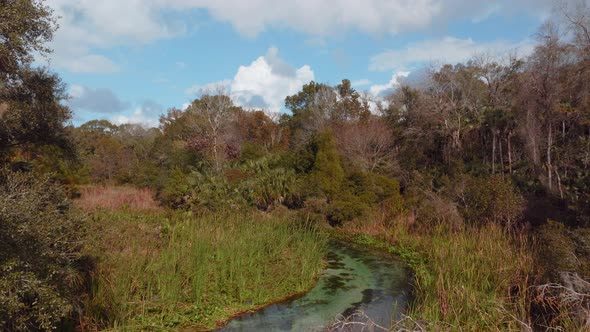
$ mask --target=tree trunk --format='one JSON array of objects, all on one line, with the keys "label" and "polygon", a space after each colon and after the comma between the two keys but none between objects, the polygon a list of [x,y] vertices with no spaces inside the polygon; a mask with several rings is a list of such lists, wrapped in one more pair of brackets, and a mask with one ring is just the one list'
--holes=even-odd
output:
[{"label": "tree trunk", "polygon": [[215,164],[215,168],[216,172],[220,172],[220,164],[218,150],[218,139],[217,134],[215,129],[213,132],[213,156]]},{"label": "tree trunk", "polygon": [[512,159],[511,146],[511,142],[512,132],[511,130],[508,134],[507,140],[508,156],[509,169],[509,173],[512,174]]},{"label": "tree trunk", "polygon": [[504,179],[504,164],[503,153],[502,144],[502,140],[500,137],[499,144],[500,164],[500,169],[502,178]]},{"label": "tree trunk", "polygon": [[560,176],[558,172],[557,167],[554,167],[556,178],[557,178],[558,188],[560,194],[560,198],[563,199],[564,197],[561,182]]},{"label": "tree trunk", "polygon": [[492,174],[495,174],[495,169],[496,151],[496,133],[494,129],[493,133],[492,150]]},{"label": "tree trunk", "polygon": [[553,126],[549,125],[548,133],[547,152],[547,161],[548,181],[548,187],[551,192],[552,189],[552,165],[551,156],[552,136],[552,127]]}]

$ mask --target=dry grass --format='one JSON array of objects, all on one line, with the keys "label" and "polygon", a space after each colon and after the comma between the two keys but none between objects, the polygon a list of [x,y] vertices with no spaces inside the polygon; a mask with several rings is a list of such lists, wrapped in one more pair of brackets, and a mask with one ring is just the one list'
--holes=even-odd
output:
[{"label": "dry grass", "polygon": [[141,189],[128,186],[110,186],[98,185],[96,186],[88,186],[80,188],[81,197],[75,201],[75,205],[81,209],[89,211],[99,209],[114,210],[127,209],[135,211],[158,211],[162,209],[154,199],[154,195],[152,191],[146,188]]}]

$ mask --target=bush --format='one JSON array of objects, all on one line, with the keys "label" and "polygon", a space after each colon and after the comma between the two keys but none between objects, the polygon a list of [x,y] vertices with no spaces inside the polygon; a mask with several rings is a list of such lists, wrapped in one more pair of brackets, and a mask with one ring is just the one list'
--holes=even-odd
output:
[{"label": "bush", "polygon": [[359,197],[351,195],[344,195],[344,196],[332,202],[327,210],[327,214],[326,216],[330,225],[334,226],[343,224],[345,222],[361,216],[369,209],[369,205],[361,200]]},{"label": "bush", "polygon": [[416,218],[421,224],[431,226],[442,225],[454,230],[462,228],[464,223],[455,203],[438,194],[431,192],[427,192],[419,196],[422,197],[421,198],[415,210]]},{"label": "bush", "polygon": [[83,244],[84,224],[81,217],[72,211],[62,187],[55,184],[47,177],[37,178],[30,174],[0,171],[0,255],[0,329],[8,331],[54,330],[75,312],[77,305],[76,298],[82,282],[76,267],[81,261],[80,251]]},{"label": "bush", "polygon": [[524,210],[524,199],[515,189],[510,182],[504,180],[498,176],[493,176],[488,178],[470,178],[466,180],[466,184],[464,190],[460,195],[459,200],[462,214],[466,220],[473,223],[484,222],[493,222],[505,225],[510,225],[519,220]]},{"label": "bush", "polygon": [[179,168],[173,168],[170,172],[162,188],[157,195],[163,205],[176,208],[184,206],[187,202],[187,198],[190,191],[190,187],[188,181],[188,176]]},{"label": "bush", "polygon": [[345,174],[341,166],[338,151],[331,132],[323,132],[316,137],[314,141],[317,146],[314,163],[310,178],[313,185],[317,186],[326,197],[330,200],[335,199],[337,194],[339,194]]}]

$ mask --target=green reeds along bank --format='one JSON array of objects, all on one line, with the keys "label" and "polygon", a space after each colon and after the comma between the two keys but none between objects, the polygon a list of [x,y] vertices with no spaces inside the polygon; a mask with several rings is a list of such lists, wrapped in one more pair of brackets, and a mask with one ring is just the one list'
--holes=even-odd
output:
[{"label": "green reeds along bank", "polygon": [[408,318],[396,325],[402,330],[453,331],[527,331],[532,324],[529,320],[528,276],[534,275],[534,261],[529,240],[526,236],[515,233],[495,224],[485,224],[478,227],[465,227],[459,230],[454,230],[442,225],[425,228],[405,222],[401,219],[386,223],[378,218],[349,225],[342,231],[346,234],[354,234],[356,242],[388,249],[410,265],[414,273],[413,300],[406,314]]},{"label": "green reeds along bank", "polygon": [[94,212],[92,224],[98,237],[87,251],[98,260],[92,286],[92,295],[87,304],[87,324],[102,328],[131,331],[151,329],[155,330],[168,329],[176,330],[181,327],[210,328],[238,312],[254,308],[309,289],[321,273],[327,239],[313,228],[296,222],[287,214],[225,214],[197,217],[179,213],[142,213],[120,212]]}]

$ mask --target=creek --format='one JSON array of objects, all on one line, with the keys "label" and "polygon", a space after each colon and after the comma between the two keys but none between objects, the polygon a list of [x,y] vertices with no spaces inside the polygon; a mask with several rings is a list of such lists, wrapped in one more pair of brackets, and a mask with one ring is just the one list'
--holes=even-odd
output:
[{"label": "creek", "polygon": [[[410,286],[408,269],[402,263],[391,256],[374,251],[362,249],[337,242],[330,243],[326,259],[327,263],[326,268],[314,288],[302,296],[283,302],[270,305],[258,311],[242,315],[231,320],[221,331],[243,332],[266,331],[325,331],[329,325],[335,330],[342,330],[344,318],[348,317],[345,331],[360,331],[364,326],[366,331],[384,331],[380,327],[389,328],[393,320],[399,319],[407,304]],[[373,325],[369,320],[378,326]]]}]

